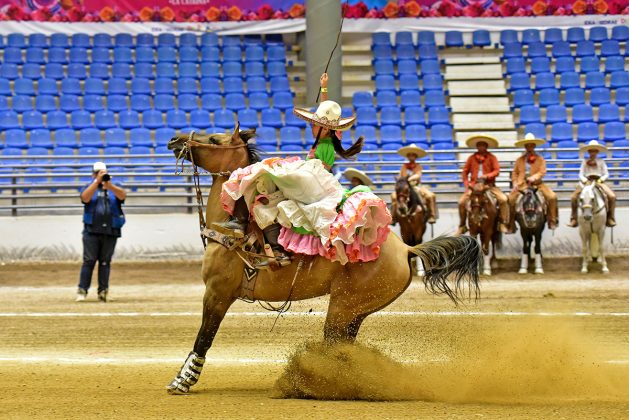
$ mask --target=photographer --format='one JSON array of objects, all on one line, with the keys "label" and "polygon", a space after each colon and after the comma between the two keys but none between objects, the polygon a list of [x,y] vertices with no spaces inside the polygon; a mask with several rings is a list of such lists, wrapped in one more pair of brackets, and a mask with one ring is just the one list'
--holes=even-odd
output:
[{"label": "photographer", "polygon": [[80,196],[84,207],[83,220],[84,224],[83,237],[83,263],[80,274],[80,279],[76,301],[85,301],[88,292],[94,267],[97,261],[99,262],[98,271],[98,299],[103,302],[107,301],[110,265],[117,239],[121,234],[121,229],[125,222],[122,206],[126,197],[126,191],[119,186],[112,183],[112,178],[107,172],[106,165],[102,162],[97,162],[93,164],[92,182],[82,189]]}]

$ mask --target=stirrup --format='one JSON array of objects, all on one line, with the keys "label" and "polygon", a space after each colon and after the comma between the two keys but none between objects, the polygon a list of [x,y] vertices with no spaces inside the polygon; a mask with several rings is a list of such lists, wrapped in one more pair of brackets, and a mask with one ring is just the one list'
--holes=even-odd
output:
[{"label": "stirrup", "polygon": [[240,239],[245,236],[244,227],[233,227],[226,226],[231,222],[220,223],[216,222],[212,224],[212,228],[218,232],[224,235]]},{"label": "stirrup", "polygon": [[427,222],[431,224],[432,224],[436,223],[436,219],[435,218],[431,216],[431,217],[428,218]]},{"label": "stirrup", "polygon": [[614,219],[608,219],[606,222],[606,226],[609,227],[615,227],[617,225]]},{"label": "stirrup", "polygon": [[269,257],[265,260],[255,265],[255,268],[265,268],[270,266],[272,262],[276,262],[279,267],[284,267],[289,265],[293,262],[290,256],[283,254],[279,254],[275,257]]}]

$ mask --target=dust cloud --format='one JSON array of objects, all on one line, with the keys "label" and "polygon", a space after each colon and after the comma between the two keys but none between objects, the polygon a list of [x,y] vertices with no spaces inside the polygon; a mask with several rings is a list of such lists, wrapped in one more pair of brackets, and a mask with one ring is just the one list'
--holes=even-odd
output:
[{"label": "dust cloud", "polygon": [[[431,354],[437,361],[402,363],[376,349],[360,344],[347,344],[305,343],[292,354],[282,375],[276,382],[274,389],[275,396],[282,398],[308,398],[328,400],[362,400],[381,401],[414,400],[454,402],[525,403],[545,402],[556,403],[580,401],[629,401],[629,370],[626,364],[608,364],[606,344],[595,337],[588,336],[565,320],[535,318],[493,325],[487,329],[470,329],[449,342],[447,349],[440,354]],[[429,350],[432,343],[422,343]]]}]

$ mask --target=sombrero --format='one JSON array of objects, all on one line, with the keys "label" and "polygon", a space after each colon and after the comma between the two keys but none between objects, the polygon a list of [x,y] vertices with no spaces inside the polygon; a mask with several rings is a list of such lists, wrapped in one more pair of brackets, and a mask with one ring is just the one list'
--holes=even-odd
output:
[{"label": "sombrero", "polygon": [[293,110],[294,115],[310,123],[321,126],[328,129],[336,131],[343,131],[349,129],[354,123],[356,119],[356,116],[346,117],[341,117],[341,108],[339,104],[333,101],[328,100],[320,103],[317,109],[314,113],[306,109],[295,107]]},{"label": "sombrero", "polygon": [[351,181],[352,178],[358,178],[363,184],[368,186],[373,184],[372,180],[369,177],[366,173],[360,170],[353,168],[347,168],[343,173],[343,174],[347,179]]},{"label": "sombrero", "polygon": [[486,135],[474,135],[466,140],[466,145],[470,148],[475,148],[479,142],[483,142],[487,143],[489,147],[493,148],[497,148],[499,143],[497,139],[493,137]]},{"label": "sombrero", "polygon": [[527,133],[524,139],[517,141],[514,143],[514,147],[522,147],[526,145],[531,143],[536,145],[537,146],[541,145],[546,143],[546,140],[538,138],[536,138],[534,134],[530,133]]},{"label": "sombrero", "polygon": [[608,150],[605,146],[601,144],[596,140],[590,140],[586,145],[582,146],[581,145],[581,150],[585,152],[585,151],[592,150],[597,150],[600,152],[604,152]]},{"label": "sombrero", "polygon": [[399,154],[404,157],[407,157],[409,153],[410,154],[415,154],[420,158],[426,156],[427,152],[423,149],[419,147],[414,144],[411,144],[411,145],[403,147],[398,150],[398,154]]}]

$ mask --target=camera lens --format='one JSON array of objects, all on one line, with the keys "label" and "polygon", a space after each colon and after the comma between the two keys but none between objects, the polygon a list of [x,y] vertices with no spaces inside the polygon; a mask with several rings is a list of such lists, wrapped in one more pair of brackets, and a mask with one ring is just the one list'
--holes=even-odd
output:
[{"label": "camera lens", "polygon": [[106,182],[111,180],[111,176],[108,174],[104,174],[102,178],[102,180]]}]

